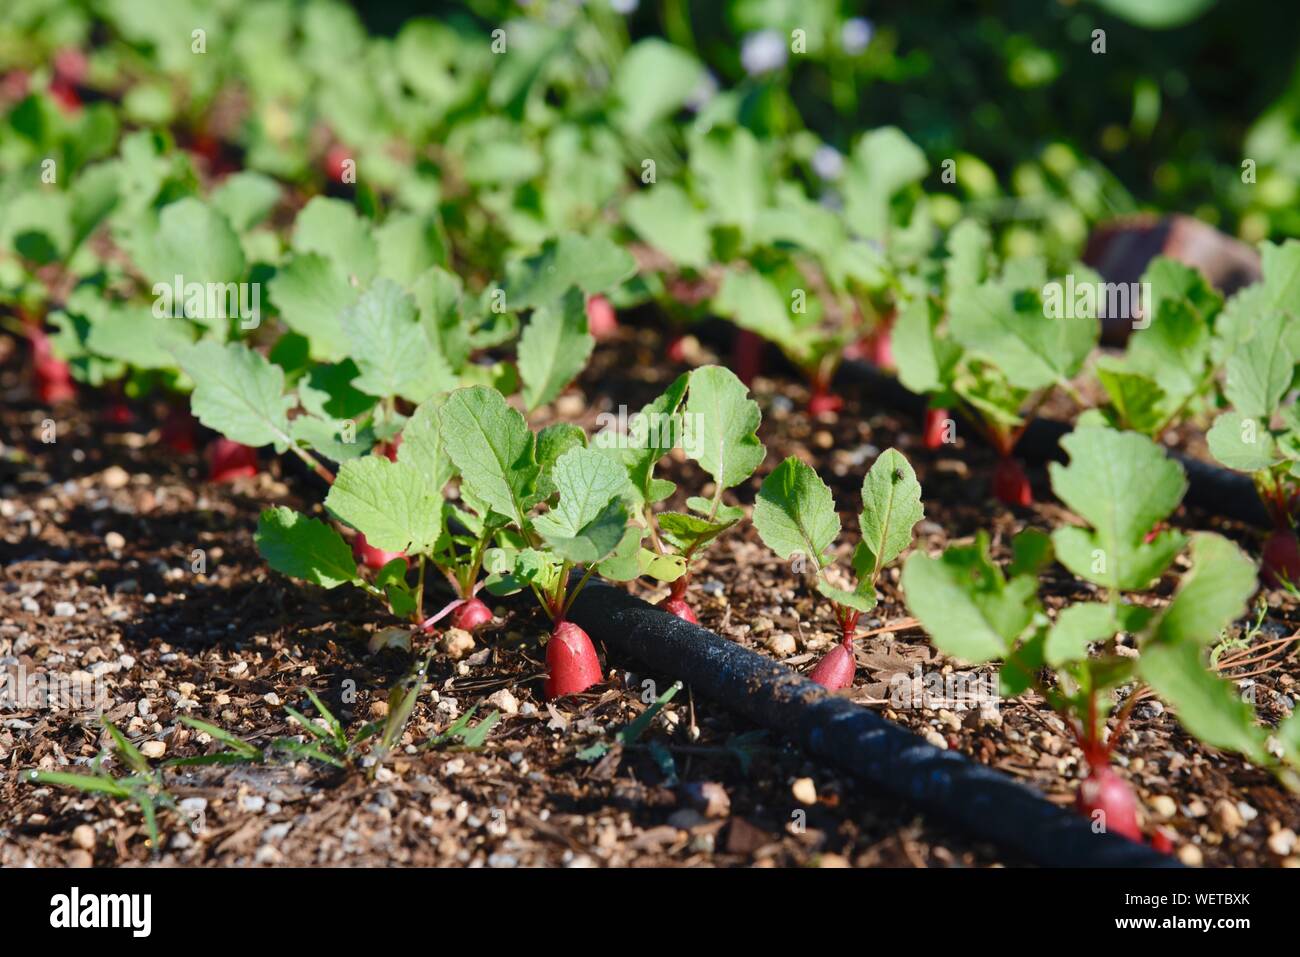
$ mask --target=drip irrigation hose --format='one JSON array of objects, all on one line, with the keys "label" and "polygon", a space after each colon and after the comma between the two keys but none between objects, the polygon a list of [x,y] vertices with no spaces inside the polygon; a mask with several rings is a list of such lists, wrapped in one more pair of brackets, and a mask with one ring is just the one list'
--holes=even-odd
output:
[{"label": "drip irrigation hose", "polygon": [[1028,787],[957,752],[937,748],[901,726],[864,707],[831,694],[788,667],[650,605],[625,591],[593,581],[580,594],[569,617],[609,649],[616,658],[636,661],[647,668],[686,682],[695,692],[797,743],[810,753],[853,774],[870,787],[880,789],[973,836],[1039,865],[1070,867],[1179,867],[1174,859],[1115,834],[1093,833],[1091,822],[1073,811],[1055,806]]},{"label": "drip irrigation hose", "polygon": [[[1172,450],[1166,451],[1184,467],[1188,481],[1188,490],[1183,500],[1185,504],[1202,509],[1212,514],[1264,528],[1273,528],[1273,523],[1260,500],[1250,476],[1217,466]],[[842,381],[853,384],[872,399],[888,408],[923,418],[927,404],[925,397],[911,392],[895,378],[860,360],[850,360],[843,362],[839,374]],[[1074,427],[1068,423],[1042,418],[1031,421],[1015,448],[1016,455],[1027,464],[1040,465],[1049,461],[1065,461],[1065,455],[1058,441]],[[972,428],[967,434],[976,434]]]}]

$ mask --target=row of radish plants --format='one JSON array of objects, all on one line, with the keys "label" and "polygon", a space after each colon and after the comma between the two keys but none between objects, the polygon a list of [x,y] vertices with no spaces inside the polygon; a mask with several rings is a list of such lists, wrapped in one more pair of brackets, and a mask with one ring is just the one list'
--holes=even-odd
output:
[{"label": "row of radish plants", "polygon": [[[942,651],[972,664],[999,661],[1006,695],[1035,689],[1068,720],[1091,767],[1079,799],[1117,831],[1138,838],[1133,798],[1108,758],[1142,686],[1166,699],[1191,734],[1275,770],[1291,785],[1300,759],[1300,721],[1268,729],[1207,662],[1207,648],[1241,616],[1256,585],[1256,564],[1226,538],[1167,527],[1187,487],[1182,470],[1157,443],[1174,426],[1205,424],[1210,452],[1227,467],[1251,474],[1277,526],[1261,551],[1269,584],[1300,579],[1294,523],[1300,424],[1290,400],[1300,353],[1300,243],[1262,246],[1263,280],[1226,300],[1192,269],[1158,257],[1142,279],[1152,293],[1122,355],[1099,353],[1099,302],[1083,299],[1052,315],[1053,290],[1093,287],[1101,279],[1049,247],[1032,256],[935,188],[933,163],[897,128],[865,132],[835,162],[806,131],[758,136],[745,122],[745,98],[728,91],[694,102],[700,70],[660,40],[628,45],[605,23],[564,55],[616,61],[612,81],[595,96],[545,43],[480,53],[441,74],[460,35],[425,25],[382,50],[351,40],[320,4],[303,24],[259,28],[299,30],[305,71],[340,95],[316,98],[260,71],[251,77],[253,130],[236,145],[206,127],[219,86],[258,57],[255,29],[238,46],[215,44],[183,113],[159,108],[148,65],[69,55],[16,87],[0,137],[0,288],[10,327],[29,341],[37,397],[57,407],[83,387],[106,388],[111,416],[129,419],[133,402],[163,396],[174,405],[161,434],[177,450],[196,447],[195,420],[218,435],[207,453],[217,481],[256,471],[261,448],[302,459],[328,488],[319,511],[265,510],[255,537],[272,569],[325,588],[358,587],[417,632],[482,627],[492,616],[479,594],[531,594],[549,619],[547,697],[581,693],[604,677],[591,640],[567,615],[592,575],[620,583],[644,577],[669,587],[664,610],[693,621],[690,574],[705,551],[747,517],[734,491],[765,471],[751,518],[763,542],[785,559],[802,558],[843,639],[810,673],[831,690],[853,682],[853,638],[885,566],[904,558],[924,505],[913,469],[897,450],[883,452],[864,477],[853,587],[828,558],[841,529],[838,508],[812,466],[791,458],[768,471],[750,384],[759,370],[755,341],[771,341],[809,381],[811,415],[840,411],[833,378],[845,357],[868,358],[929,399],[925,445],[952,441],[958,416],[998,452],[990,488],[1001,502],[1025,508],[1033,497],[1014,445],[1038,410],[1062,393],[1081,409],[1050,487],[1080,523],[1018,536],[1005,569],[991,559],[987,539],[902,561],[904,600]],[[533,431],[528,418],[571,384],[620,312],[651,304],[670,332],[669,358],[684,359],[692,321],[722,315],[739,329],[731,368],[702,365],[681,376],[624,431],[589,434],[568,422]],[[1055,561],[1103,598],[1045,614],[1037,576]],[[679,447],[711,481],[683,497],[655,468]],[[339,88],[359,78],[332,70],[364,58],[364,91],[391,80],[382,109]],[[1156,608],[1143,598],[1185,552],[1191,562],[1172,601]],[[574,122],[578,110],[600,113],[606,125]],[[1121,635],[1138,643],[1139,658],[1118,653]],[[669,90],[645,77],[691,78]],[[357,153],[339,139],[384,146]]]}]

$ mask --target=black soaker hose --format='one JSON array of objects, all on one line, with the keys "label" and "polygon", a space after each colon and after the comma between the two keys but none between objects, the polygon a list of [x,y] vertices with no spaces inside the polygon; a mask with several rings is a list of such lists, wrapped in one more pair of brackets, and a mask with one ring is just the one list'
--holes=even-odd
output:
[{"label": "black soaker hose", "polygon": [[[1240,521],[1263,528],[1273,528],[1273,523],[1260,500],[1250,477],[1170,450],[1169,454],[1183,465],[1188,479],[1188,489],[1183,503],[1223,517]],[[851,360],[843,362],[839,374],[840,378],[864,391],[867,396],[889,408],[923,418],[927,399],[910,391],[896,379],[861,361]],[[1015,454],[1028,464],[1041,464],[1048,461],[1065,461],[1065,455],[1058,441],[1074,428],[1071,424],[1049,419],[1033,419],[1016,445]]]},{"label": "black soaker hose", "polygon": [[1177,861],[1118,835],[1093,833],[1090,822],[1075,812],[1055,806],[1029,788],[958,753],[934,747],[910,731],[868,709],[831,694],[788,667],[654,607],[626,592],[593,581],[577,598],[569,617],[621,659],[633,659],[650,669],[684,681],[698,693],[790,739],[818,757],[972,835],[1044,866],[1081,867],[1178,867]]}]

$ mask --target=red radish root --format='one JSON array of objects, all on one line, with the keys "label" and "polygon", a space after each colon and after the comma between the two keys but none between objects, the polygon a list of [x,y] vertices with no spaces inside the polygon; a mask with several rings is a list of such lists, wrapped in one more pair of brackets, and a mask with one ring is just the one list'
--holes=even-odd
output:
[{"label": "red radish root", "polygon": [[852,686],[855,670],[855,658],[851,642],[843,642],[838,644],[820,660],[808,676],[810,680],[832,691],[840,690]]},{"label": "red radish root", "polygon": [[884,325],[873,332],[866,340],[866,360],[882,369],[893,369],[895,364],[892,352],[892,331],[889,325]]},{"label": "red radish root", "polygon": [[746,386],[750,386],[754,380],[762,371],[763,340],[755,333],[746,329],[737,329],[733,344],[733,372]]},{"label": "red radish root", "polygon": [[218,437],[208,444],[204,453],[209,465],[209,482],[226,482],[241,478],[255,476],[259,469],[256,450],[223,437]]},{"label": "red radish root", "polygon": [[1012,506],[1029,507],[1033,502],[1032,491],[1027,474],[1019,461],[1010,457],[1000,458],[993,472],[992,491],[995,498],[1004,504]]},{"label": "red radish root", "polygon": [[614,308],[607,298],[602,295],[593,295],[587,299],[586,309],[589,331],[593,337],[599,340],[607,338],[615,334],[618,329],[618,322]]},{"label": "red radish root", "polygon": [[1159,853],[1168,855],[1173,853],[1173,840],[1164,828],[1158,828],[1151,835],[1149,841],[1151,848]]},{"label": "red radish root", "polygon": [[925,415],[923,435],[923,444],[926,449],[937,450],[950,441],[949,426],[951,419],[948,408],[928,408]]},{"label": "red radish root", "polygon": [[399,448],[402,442],[402,434],[398,433],[391,441],[380,441],[375,447],[375,452],[387,458],[391,461],[396,462]]},{"label": "red radish root", "polygon": [[815,417],[828,413],[835,413],[841,410],[844,404],[843,398],[836,394],[829,392],[825,384],[815,383],[808,404],[808,413]]},{"label": "red radish root", "polygon": [[672,582],[670,594],[658,603],[658,607],[680,618],[693,624],[698,624],[698,619],[686,598],[686,591],[689,584],[689,575],[684,575]]},{"label": "red radish root", "polygon": [[548,675],[544,687],[544,696],[548,701],[565,695],[580,693],[603,680],[600,663],[593,645],[587,633],[577,625],[567,621],[559,621],[555,625],[546,649]]},{"label": "red radish root", "polygon": [[682,334],[675,334],[669,340],[666,347],[666,353],[669,360],[676,364],[686,364],[688,361],[686,345],[686,336]]},{"label": "red radish root", "polygon": [[1287,529],[1278,529],[1271,534],[1264,544],[1261,555],[1262,562],[1261,569],[1263,579],[1269,587],[1280,587],[1286,582],[1300,585],[1300,544],[1294,531]]},{"label": "red radish root", "polygon": [[492,621],[494,616],[490,608],[483,602],[477,598],[471,598],[459,606],[454,614],[452,622],[453,627],[468,631],[472,631],[480,626]]},{"label": "red radish root", "polygon": [[186,408],[172,407],[161,427],[160,439],[170,450],[178,454],[191,454],[197,449],[196,421]]},{"label": "red radish root", "polygon": [[1107,764],[1091,767],[1089,774],[1079,786],[1076,802],[1077,809],[1096,823],[1105,831],[1122,835],[1134,841],[1142,841],[1142,835],[1137,819],[1137,801],[1128,783]]},{"label": "red radish root", "polygon": [[57,404],[73,400],[76,394],[68,364],[56,357],[48,334],[37,324],[28,326],[27,333],[32,348],[33,362],[33,378],[38,400],[44,404]]},{"label": "red radish root", "polygon": [[379,570],[391,561],[399,558],[406,560],[407,556],[401,552],[383,550],[369,545],[363,534],[358,533],[353,545],[353,551],[356,558],[366,567],[373,570]]},{"label": "red radish root", "polygon": [[659,603],[658,607],[681,619],[693,624],[698,624],[698,619],[690,605],[684,598],[675,598],[670,595]]},{"label": "red radish root", "polygon": [[108,403],[103,412],[103,420],[108,424],[118,426],[126,426],[135,421],[135,415],[128,403],[118,397]]},{"label": "red radish root", "polygon": [[329,149],[324,159],[324,170],[327,176],[333,181],[340,184],[344,184],[346,175],[349,171],[348,162],[353,159],[351,152],[346,146],[336,145]]}]

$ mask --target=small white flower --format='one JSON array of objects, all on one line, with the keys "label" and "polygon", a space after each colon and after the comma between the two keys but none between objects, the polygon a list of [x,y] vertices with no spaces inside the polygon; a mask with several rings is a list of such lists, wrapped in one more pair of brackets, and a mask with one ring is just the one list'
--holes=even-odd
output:
[{"label": "small white flower", "polygon": [[694,90],[687,99],[685,103],[686,108],[693,112],[698,112],[714,98],[718,91],[718,83],[711,73],[705,72]]},{"label": "small white flower", "polygon": [[746,36],[742,42],[741,57],[742,66],[750,76],[756,76],[777,70],[785,64],[788,53],[784,37],[778,30],[767,29]]},{"label": "small white flower", "polygon": [[811,158],[811,165],[815,173],[824,180],[830,181],[838,179],[843,172],[844,159],[842,154],[832,146],[824,144],[818,147]]},{"label": "small white flower", "polygon": [[609,5],[614,12],[625,16],[629,16],[637,10],[639,5],[639,0],[609,0]]},{"label": "small white flower", "polygon": [[841,30],[841,44],[846,53],[853,55],[857,55],[864,51],[869,44],[874,33],[874,27],[870,20],[863,18],[850,18],[843,23]]}]

